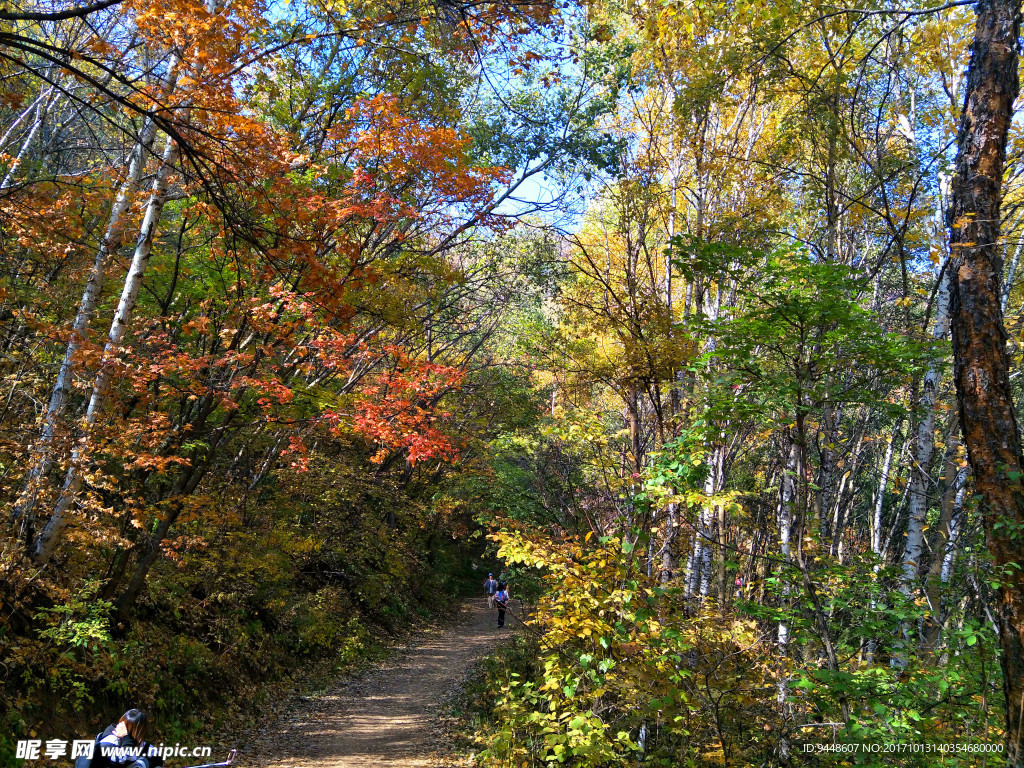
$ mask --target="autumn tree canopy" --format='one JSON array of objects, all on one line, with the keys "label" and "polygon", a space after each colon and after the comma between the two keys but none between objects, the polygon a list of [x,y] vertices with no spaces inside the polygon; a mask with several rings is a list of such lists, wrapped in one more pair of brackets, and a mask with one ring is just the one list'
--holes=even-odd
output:
[{"label": "autumn tree canopy", "polygon": [[[501,562],[533,610],[515,648],[496,654],[473,715],[481,765],[527,766],[896,764],[852,745],[905,744],[899,765],[1024,765],[1024,493],[1019,420],[1023,206],[1017,104],[1020,5],[1016,0],[940,3],[648,3],[181,0],[48,0],[0,8],[0,493],[5,503],[0,530],[0,763],[12,763],[17,734],[93,727],[129,699],[151,710],[171,741],[234,722],[274,684],[314,660],[353,661],[412,617],[460,599],[476,564]],[[196,695],[209,679],[240,695]]]}]

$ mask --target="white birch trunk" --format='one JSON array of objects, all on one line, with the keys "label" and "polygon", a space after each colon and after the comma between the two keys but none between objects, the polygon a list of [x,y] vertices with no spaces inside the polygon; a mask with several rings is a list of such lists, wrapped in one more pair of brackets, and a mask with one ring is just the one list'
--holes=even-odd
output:
[{"label": "white birch trunk", "polygon": [[[918,424],[909,492],[909,508],[907,538],[903,556],[900,584],[901,590],[908,595],[916,588],[922,551],[929,487],[931,482],[930,469],[933,459],[937,393],[941,380],[941,360],[933,359],[924,378],[918,404],[921,415]],[[950,294],[948,277],[944,274],[936,295],[936,315],[931,334],[933,339],[940,340],[946,336],[949,328],[949,308]]]},{"label": "white birch trunk", "polygon": [[948,584],[952,577],[957,549],[963,525],[964,510],[963,505],[965,493],[967,468],[963,468],[959,472],[955,481],[955,494],[952,511],[948,527],[948,533],[944,549],[940,578],[943,584]]},{"label": "white birch trunk", "polygon": [[[900,422],[897,422],[887,447],[880,474],[877,494],[875,498],[870,531],[872,552],[877,557],[873,568],[874,574],[879,572],[883,555],[882,542],[882,514],[885,496],[890,475],[894,449],[900,430]],[[873,636],[868,641],[866,655],[867,663],[873,663],[877,641]],[[875,611],[877,604],[877,599],[871,598],[871,610]]]},{"label": "white birch trunk", "polygon": [[[62,489],[50,519],[36,541],[33,554],[37,562],[46,562],[52,555],[68,522],[68,512],[83,484],[89,433],[95,425],[104,406],[111,377],[111,364],[126,333],[135,306],[152,250],[152,246],[167,197],[170,180],[180,154],[180,146],[168,135],[159,167],[151,188],[150,194],[133,257],[109,333],[100,367],[94,382],[86,414],[83,438],[74,451]],[[174,53],[169,64],[168,81],[165,96],[173,90],[182,61],[178,53]],[[206,0],[206,10],[212,15],[217,13],[222,3],[218,0]],[[201,67],[196,77],[203,71]]]},{"label": "white birch trunk", "polygon": [[3,151],[7,146],[14,132],[29,115],[37,111],[39,106],[48,96],[51,89],[49,89],[40,93],[33,102],[18,115],[10,124],[0,139],[0,151]]},{"label": "white birch trunk", "polygon": [[882,554],[882,513],[884,505],[884,499],[890,474],[894,449],[900,430],[900,422],[895,425],[885,453],[880,473],[878,490],[874,502],[871,532],[871,542],[872,552],[880,558]]},{"label": "white birch trunk", "polygon": [[178,157],[179,150],[175,141],[168,137],[159,169],[153,183],[132,261],[110,329],[101,364],[94,383],[85,419],[84,437],[74,452],[62,490],[50,519],[37,539],[34,554],[37,562],[46,562],[51,556],[68,522],[68,510],[82,487],[87,453],[85,446],[104,406],[118,349],[126,334],[151,254],[156,231],[167,197],[168,188]]},{"label": "white birch trunk", "polygon": [[45,120],[54,97],[56,86],[50,86],[37,100],[36,113],[34,121],[23,139],[19,152],[12,162],[0,184],[0,191],[6,190],[11,186],[11,182],[15,173],[20,166],[42,124]]},{"label": "white birch trunk", "polygon": [[[789,585],[787,570],[792,559],[791,542],[793,515],[793,505],[796,495],[797,447],[794,443],[788,449],[785,469],[781,482],[777,519],[779,529],[780,553],[784,563],[780,572],[782,583],[782,606],[785,610],[788,606]],[[786,700],[788,692],[788,673],[786,669],[786,659],[788,655],[789,628],[787,621],[783,619],[778,622],[777,635],[777,646],[781,668],[777,688],[777,702],[784,720],[786,716]],[[788,754],[789,748],[788,739],[784,735],[780,740],[780,750],[784,760]]]},{"label": "white birch trunk", "polygon": [[699,536],[695,536],[693,544],[687,556],[684,574],[684,593],[687,598],[692,595],[691,586],[696,560],[699,555],[698,551],[699,541]]},{"label": "white birch trunk", "polygon": [[713,549],[710,543],[713,533],[713,510],[710,506],[702,510],[702,523],[703,535],[706,541],[702,551],[702,557],[700,565],[700,578],[699,599],[702,604],[708,596],[711,579]]},{"label": "white birch trunk", "polygon": [[[697,529],[694,546],[687,564],[685,593],[688,598],[698,595],[702,602],[708,593],[711,575],[712,545],[714,526],[714,504],[706,503],[701,509],[697,522]],[[717,444],[710,451],[707,457],[708,473],[704,482],[704,494],[710,498],[721,491],[722,475],[721,469],[724,448]]]},{"label": "white birch trunk", "polygon": [[[778,521],[781,559],[788,565],[792,558],[791,541],[793,517],[793,505],[796,495],[796,445],[788,449],[786,468],[781,481],[780,498],[777,515]],[[780,652],[785,655],[784,651],[788,644],[788,624],[784,621],[780,621],[778,629]],[[784,597],[789,594],[789,586],[784,567],[782,573],[782,588]]]},{"label": "white birch trunk", "polygon": [[[677,507],[674,502],[667,505],[661,567],[661,582],[666,583],[673,578],[676,568],[674,548],[677,524]],[[672,165],[670,172],[670,207],[667,225],[667,234],[670,247],[675,234],[675,221],[677,202],[677,184],[678,166],[674,159],[674,124],[669,131],[669,154]],[[671,248],[666,248],[665,257],[665,298],[669,332],[671,337],[674,322],[672,256]],[[680,400],[678,372],[672,371],[669,398],[671,412],[674,417],[678,409]]]},{"label": "white birch trunk", "polygon": [[1001,308],[1004,315],[1005,316],[1010,296],[1013,286],[1022,250],[1024,247],[1024,240],[1021,240],[1017,245],[1010,263],[1007,269],[1003,287],[1003,293],[1001,299]]},{"label": "white birch trunk", "polygon": [[[100,298],[110,257],[121,247],[129,207],[138,190],[156,135],[156,124],[147,118],[129,156],[127,173],[113,204],[103,238],[98,249],[72,326],[71,333],[45,415],[39,441],[33,448],[34,459],[27,481],[13,514],[16,519],[25,516],[28,522],[32,522],[40,483],[52,466],[52,442],[59,419],[64,410],[71,391],[74,359],[86,335]],[[172,55],[163,91],[165,99],[175,89],[180,63],[178,55]]]},{"label": "white birch trunk", "polygon": [[689,557],[687,565],[685,597],[691,598],[698,592],[703,560],[703,552],[706,545],[704,526],[704,509],[698,517],[698,524],[694,539],[694,545]]},{"label": "white birch trunk", "polygon": [[[714,522],[714,511],[712,503],[705,503],[701,510],[698,523],[698,551],[695,547],[693,569],[687,590],[688,598],[698,593],[701,603],[707,595],[710,581],[712,549],[711,545]],[[705,495],[711,497],[720,491],[718,468],[721,462],[723,447],[719,444],[708,445],[707,459],[708,471],[704,486]],[[705,300],[707,317],[713,323],[719,319],[721,307],[722,289],[720,284],[716,288],[714,301]],[[717,347],[717,339],[712,332],[705,343],[705,351],[713,353]],[[715,359],[711,358],[709,365],[715,365]],[[698,226],[702,219],[698,216]]]}]

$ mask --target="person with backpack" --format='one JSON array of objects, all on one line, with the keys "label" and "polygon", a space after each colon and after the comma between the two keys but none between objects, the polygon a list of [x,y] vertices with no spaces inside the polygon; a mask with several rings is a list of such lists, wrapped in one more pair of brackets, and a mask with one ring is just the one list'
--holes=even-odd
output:
[{"label": "person with backpack", "polygon": [[495,594],[498,592],[499,584],[494,578],[493,573],[489,573],[487,578],[484,583],[484,587],[488,600],[488,606],[489,610],[493,610],[495,607]]},{"label": "person with backpack", "polygon": [[162,758],[157,755],[149,755],[150,746],[144,739],[148,717],[142,710],[131,709],[124,713],[117,723],[109,726],[97,736],[93,756],[87,767],[76,762],[75,768],[159,768],[162,764]]},{"label": "person with backpack", "polygon": [[497,607],[498,613],[497,625],[499,628],[504,626],[506,611],[511,597],[506,585],[500,585],[498,592],[496,592],[494,599]]}]

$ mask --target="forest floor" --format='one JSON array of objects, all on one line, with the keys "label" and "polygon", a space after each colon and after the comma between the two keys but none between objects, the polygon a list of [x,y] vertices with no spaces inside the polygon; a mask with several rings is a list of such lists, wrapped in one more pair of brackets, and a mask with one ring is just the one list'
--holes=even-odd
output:
[{"label": "forest floor", "polygon": [[276,723],[268,728],[239,760],[242,765],[263,768],[439,768],[457,765],[451,745],[443,731],[441,717],[445,704],[456,695],[474,663],[511,634],[508,622],[503,630],[496,627],[496,613],[487,609],[485,598],[466,600],[453,623],[416,631],[384,662],[356,677],[340,680],[324,694],[302,699]]}]

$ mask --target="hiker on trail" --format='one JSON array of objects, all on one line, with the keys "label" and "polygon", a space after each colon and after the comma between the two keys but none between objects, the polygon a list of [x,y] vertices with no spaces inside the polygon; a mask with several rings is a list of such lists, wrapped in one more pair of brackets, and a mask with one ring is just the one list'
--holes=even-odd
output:
[{"label": "hiker on trail", "polygon": [[[109,726],[98,735],[90,768],[110,768],[114,766],[136,768],[157,768],[162,765],[162,757],[149,754],[150,746],[144,739],[147,722],[147,715],[139,709],[130,709],[121,716],[117,723]],[[110,748],[121,748],[121,752],[113,752]],[[108,754],[103,753],[106,746]]]},{"label": "hiker on trail", "polygon": [[504,627],[505,616],[508,604],[511,598],[506,585],[501,585],[494,598],[497,607],[498,613],[497,627]]},{"label": "hiker on trail", "polygon": [[493,610],[495,606],[495,595],[499,589],[499,583],[494,578],[493,573],[489,573],[487,579],[484,583],[484,589],[488,599],[488,606],[489,610]]}]

